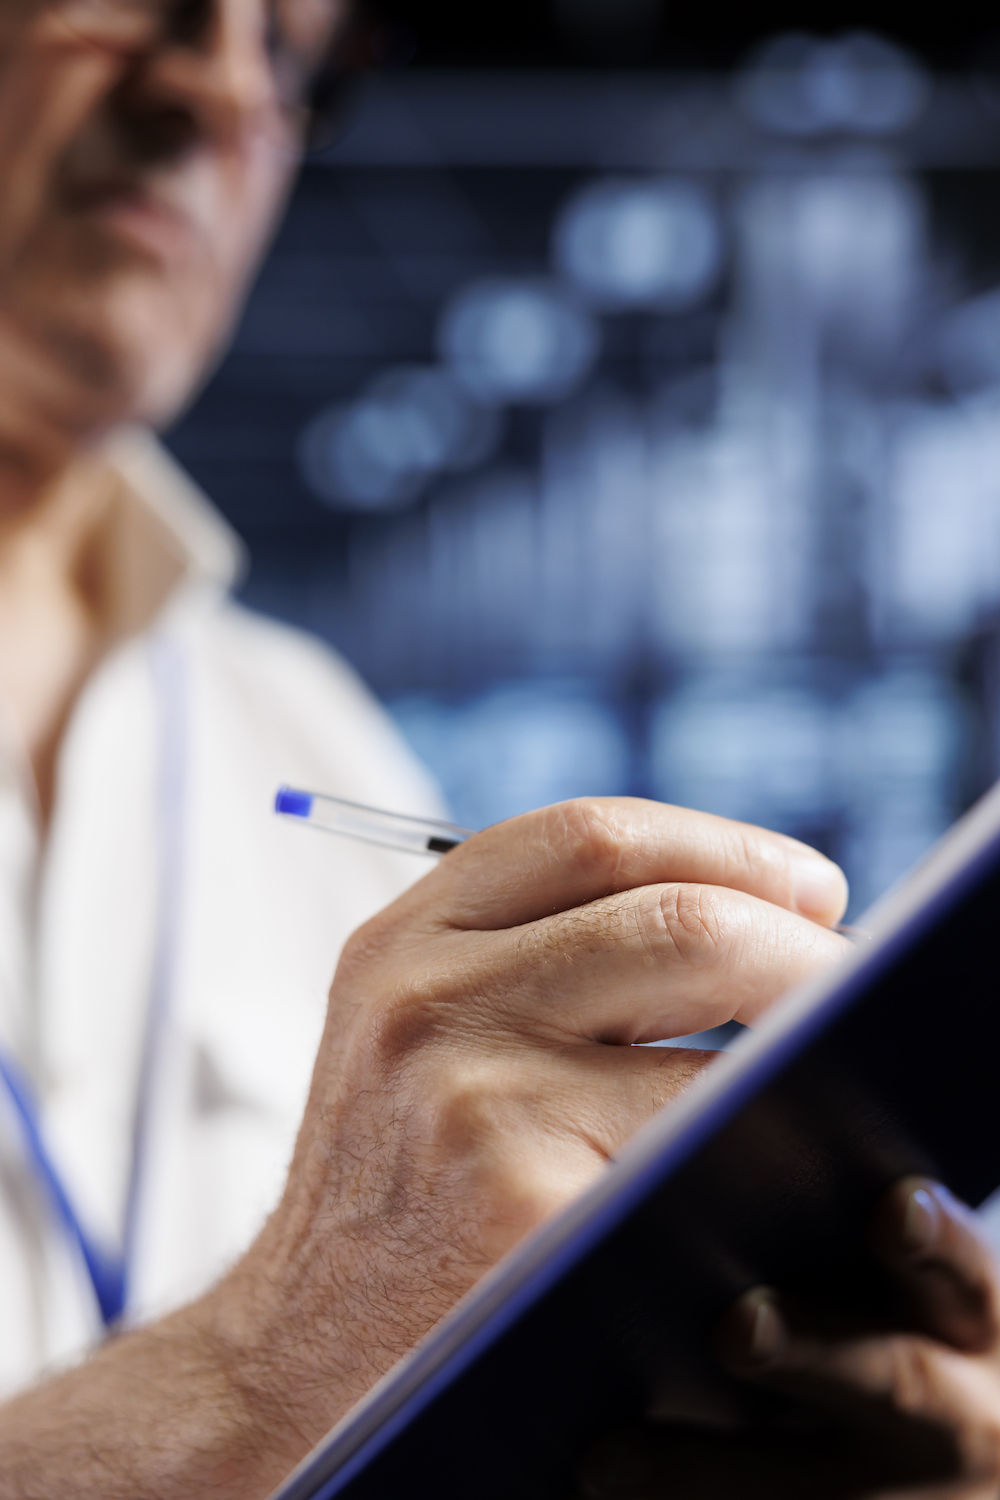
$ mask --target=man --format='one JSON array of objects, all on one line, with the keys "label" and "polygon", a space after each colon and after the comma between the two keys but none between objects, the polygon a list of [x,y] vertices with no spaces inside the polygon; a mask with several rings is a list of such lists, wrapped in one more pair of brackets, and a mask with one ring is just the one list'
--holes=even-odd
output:
[{"label": "man", "polygon": [[[40,1093],[49,1152],[87,1233],[110,1258],[127,1254],[127,1312],[135,1317],[196,1295],[244,1250],[278,1197],[298,1127],[337,953],[349,933],[426,868],[419,859],[303,835],[279,823],[270,808],[282,780],[415,812],[438,810],[435,794],[379,709],[346,667],[320,645],[241,611],[226,596],[243,560],[236,538],[150,436],[150,425],[168,421],[220,350],[296,167],[308,79],[337,22],[334,0],[299,1],[270,15],[261,4],[7,3],[0,10],[0,1065]],[[0,1082],[0,1394],[94,1342],[101,1319],[76,1243],[50,1205],[8,1089]],[[121,1274],[102,1296],[105,1317],[121,1312]]]},{"label": "man", "polygon": [[[74,1325],[81,1258],[30,1150],[28,1070],[44,1092],[54,1159],[86,1210],[131,1243],[146,1308],[203,1279],[239,1237],[220,1234],[189,1260],[190,1246],[234,1182],[270,1175],[282,1133],[268,1134],[268,1110],[287,1117],[311,1026],[290,997],[308,990],[340,915],[309,894],[324,883],[323,855],[240,838],[241,821],[278,760],[330,790],[392,784],[425,796],[361,692],[307,648],[217,605],[225,563],[216,525],[133,427],[168,421],[223,338],[293,170],[310,76],[337,20],[326,0],[10,0],[0,14],[0,180],[4,182],[0,280],[0,693],[24,764],[7,758],[2,851],[9,865],[6,969],[3,1325],[9,1380],[80,1341],[49,1330]],[[516,1240],[586,1185],[634,1128],[693,1078],[705,1056],[627,1045],[757,1015],[789,984],[840,954],[844,883],[835,866],[789,839],[652,804],[597,800],[541,811],[477,836],[356,933],[341,959],[286,1191],[250,1250],[211,1291],[165,1319],[110,1340],[91,1361],[17,1397],[0,1410],[0,1495],[259,1496]],[[750,1376],[821,1388],[869,1425],[887,1411],[944,1428],[954,1495],[997,1485],[997,1290],[988,1261],[958,1214],[932,1185],[905,1183],[875,1229],[880,1252],[920,1302],[918,1334],[804,1340],[766,1296],[734,1311],[728,1359]],[[661,1453],[633,1435],[591,1457],[584,1482],[595,1495],[636,1483],[659,1493]],[[839,1478],[856,1490],[897,1472],[885,1443]],[[28,907],[44,837],[39,986],[33,987]],[[260,959],[267,924],[312,944],[310,965],[296,976],[290,944]],[[786,1444],[754,1456],[771,1482],[787,1472]],[[352,849],[351,868],[369,906],[378,881]],[[369,766],[328,760],[330,737]],[[197,839],[230,796],[233,804],[206,845]],[[250,1224],[247,1199],[226,1221]]]}]

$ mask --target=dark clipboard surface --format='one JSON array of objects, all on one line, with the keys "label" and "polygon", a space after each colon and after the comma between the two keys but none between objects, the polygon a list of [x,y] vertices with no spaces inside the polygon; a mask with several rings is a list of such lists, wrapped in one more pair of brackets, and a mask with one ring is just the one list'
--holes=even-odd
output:
[{"label": "dark clipboard surface", "polygon": [[578,1453],[605,1426],[643,1412],[711,1420],[748,1412],[746,1393],[719,1373],[709,1352],[710,1327],[729,1301],[753,1284],[793,1283],[807,1271],[851,1299],[879,1294],[878,1276],[863,1251],[862,1226],[875,1198],[898,1175],[929,1172],[975,1206],[1000,1185],[1000,786],[947,835],[929,860],[864,920],[875,940],[838,970],[788,997],[767,1020],[640,1133],[589,1192],[511,1253],[301,1464],[272,1500],[381,1500],[401,1494],[433,1494],[436,1500],[557,1500],[570,1494]]}]

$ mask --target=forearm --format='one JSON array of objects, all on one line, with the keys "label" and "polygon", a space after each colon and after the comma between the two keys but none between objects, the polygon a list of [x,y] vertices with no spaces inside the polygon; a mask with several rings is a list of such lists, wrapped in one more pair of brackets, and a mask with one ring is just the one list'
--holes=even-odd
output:
[{"label": "forearm", "polygon": [[257,1339],[246,1322],[245,1285],[237,1289],[225,1283],[201,1301],[149,1327],[116,1337],[83,1365],[48,1380],[0,1407],[0,1496],[7,1500],[50,1500],[53,1495],[72,1494],[75,1500],[192,1500],[254,1500],[267,1495],[309,1445],[310,1438],[296,1431],[293,1410],[273,1398]]},{"label": "forearm", "polygon": [[243,1260],[206,1296],[162,1320],[112,1339],[82,1365],[49,1379],[0,1406],[0,1500],[48,1500],[61,1493],[92,1500],[263,1500],[320,1438],[371,1386],[433,1317],[426,1304],[415,1328],[396,1310],[376,1315],[366,1278],[356,1275],[365,1258],[355,1250],[354,1277],[338,1269],[337,1236],[327,1216],[319,1233],[309,1214],[316,1209],[308,1192],[290,1192]]},{"label": "forearm", "polygon": [[372,1247],[354,1244],[323,1215],[317,1233],[310,1194],[290,1193],[243,1261],[205,1297],[165,1319],[112,1339],[81,1366],[49,1379],[0,1406],[0,1500],[48,1500],[61,1493],[88,1500],[263,1500],[314,1444],[395,1361],[465,1286],[459,1286],[436,1307],[419,1270],[412,1266],[417,1287],[372,1266]]}]

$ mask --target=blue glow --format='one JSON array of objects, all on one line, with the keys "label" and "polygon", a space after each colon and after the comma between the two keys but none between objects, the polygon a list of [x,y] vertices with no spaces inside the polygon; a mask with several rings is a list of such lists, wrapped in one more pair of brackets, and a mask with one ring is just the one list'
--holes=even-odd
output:
[{"label": "blue glow", "polygon": [[846,131],[877,136],[891,134],[911,124],[925,108],[929,94],[928,81],[915,61],[897,45],[870,33],[855,32],[827,42],[805,34],[787,34],[767,43],[742,79],[739,94],[747,111],[776,133],[807,137],[830,131]]},{"label": "blue glow", "polygon": [[588,314],[563,290],[546,282],[493,279],[470,284],[444,310],[439,333],[440,351],[457,377],[479,400],[498,403],[545,403],[564,398],[579,384],[593,363],[598,347],[598,331]]},{"label": "blue glow", "polygon": [[[891,171],[803,173],[790,180],[766,179],[754,184],[744,196],[742,229],[761,271],[803,298],[802,319],[819,317],[850,321],[846,333],[869,364],[878,342],[892,337],[911,313],[920,289],[922,266],[926,252],[924,204],[911,183]],[[796,336],[789,327],[788,342]]]},{"label": "blue glow", "polygon": [[313,420],[299,442],[299,461],[306,481],[317,495],[331,505],[365,510],[399,506],[416,498],[429,478],[438,473],[472,468],[490,455],[501,431],[497,413],[472,399],[467,389],[446,370],[427,366],[390,369],[378,377],[355,403],[330,406]]},{"label": "blue glow", "polygon": [[468,826],[481,827],[539,806],[590,793],[626,790],[628,773],[628,747],[613,710],[584,687],[556,682],[503,686],[459,704],[448,704],[430,695],[410,696],[391,704],[395,718],[416,749],[441,782],[455,818]]},{"label": "blue glow", "polygon": [[942,372],[951,388],[959,394],[1000,385],[1000,291],[995,289],[985,294],[971,299],[948,312],[941,322],[936,339]]},{"label": "blue glow", "polygon": [[[585,790],[657,795],[779,826],[817,843],[846,866],[856,910],[922,851],[1000,767],[1000,298],[982,205],[1000,161],[1000,134],[970,75],[934,82],[892,42],[856,35],[779,37],[733,76],[679,76],[643,71],[548,74],[408,70],[374,79],[340,144],[306,180],[255,295],[242,355],[219,383],[184,458],[255,543],[248,601],[325,635],[381,694],[470,825]],[[308,422],[292,472],[288,432]]]},{"label": "blue glow", "polygon": [[554,250],[557,266],[589,303],[608,309],[690,305],[708,293],[717,279],[722,259],[722,237],[716,209],[702,185],[681,180],[627,181],[612,179],[590,185],[566,205],[554,229]]}]

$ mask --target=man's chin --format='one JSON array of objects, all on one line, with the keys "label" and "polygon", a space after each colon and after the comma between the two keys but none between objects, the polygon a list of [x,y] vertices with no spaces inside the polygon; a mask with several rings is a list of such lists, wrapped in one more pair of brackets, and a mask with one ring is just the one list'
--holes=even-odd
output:
[{"label": "man's chin", "polygon": [[0,295],[0,405],[30,405],[46,413],[49,420],[85,444],[91,436],[123,423],[144,422],[160,427],[170,424],[197,388],[217,346],[216,315],[194,316],[189,288],[147,265],[88,284],[61,282],[61,295],[46,297],[43,285],[17,288],[16,294]]},{"label": "man's chin", "polygon": [[143,421],[160,428],[170,423],[189,401],[213,366],[229,329],[225,297],[210,297],[203,278],[171,277],[147,265],[119,278],[104,299],[102,315],[95,321],[94,333],[116,370],[116,382],[121,393],[123,421]]}]

